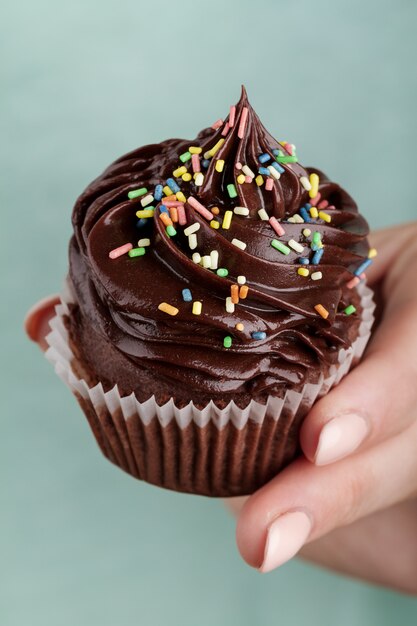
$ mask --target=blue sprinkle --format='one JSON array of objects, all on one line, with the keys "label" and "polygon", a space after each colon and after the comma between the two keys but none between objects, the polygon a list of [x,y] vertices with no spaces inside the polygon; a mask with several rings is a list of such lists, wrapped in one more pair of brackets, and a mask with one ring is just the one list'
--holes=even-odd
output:
[{"label": "blue sprinkle", "polygon": [[262,331],[255,331],[257,332],[252,332],[251,335],[252,339],[257,340],[264,340],[266,337],[266,333]]},{"label": "blue sprinkle", "polygon": [[258,170],[259,174],[267,176],[271,175],[268,169],[264,167],[260,167]]},{"label": "blue sprinkle", "polygon": [[192,295],[190,290],[188,289],[183,289],[182,292],[182,296],[184,301],[187,302],[191,302],[192,300]]},{"label": "blue sprinkle", "polygon": [[168,178],[166,182],[166,183],[173,192],[174,193],[180,192],[180,188],[176,182],[173,178]]},{"label": "blue sprinkle", "polygon": [[309,203],[307,203],[303,206],[308,210],[313,206]]},{"label": "blue sprinkle", "polygon": [[300,264],[305,265],[309,265],[310,262],[308,258],[306,257],[299,257],[298,261],[299,261]]},{"label": "blue sprinkle", "polygon": [[311,223],[312,221],[311,217],[306,208],[304,206],[300,208],[299,213],[306,223]]},{"label": "blue sprinkle", "polygon": [[201,162],[202,168],[203,166],[206,170],[208,168],[210,164],[210,160],[206,159],[203,159]]},{"label": "blue sprinkle", "polygon": [[367,259],[354,271],[355,276],[359,276],[362,273],[372,264],[373,260],[371,259]]},{"label": "blue sprinkle", "polygon": [[163,195],[163,187],[161,184],[157,184],[154,191],[154,199],[159,202],[162,199]]},{"label": "blue sprinkle", "polygon": [[278,162],[274,161],[271,165],[281,174],[285,173],[285,170]]},{"label": "blue sprinkle", "polygon": [[319,250],[320,248],[321,247],[317,244],[313,243],[311,243],[310,248],[315,252]]},{"label": "blue sprinkle", "polygon": [[143,227],[147,224],[148,220],[145,218],[140,218],[136,224],[137,229],[138,228],[142,228]]},{"label": "blue sprinkle", "polygon": [[312,264],[317,265],[319,264],[322,256],[324,252],[324,248],[321,248],[316,251],[315,252],[311,260]]},{"label": "blue sprinkle", "polygon": [[169,212],[168,208],[163,205],[161,205],[160,208],[160,213],[167,213],[169,216]]},{"label": "blue sprinkle", "polygon": [[269,154],[265,153],[260,155],[259,155],[258,159],[260,163],[265,163],[272,159],[271,158]]},{"label": "blue sprinkle", "polygon": [[273,149],[272,152],[275,155],[273,156],[278,156],[280,152],[281,151],[277,149]]}]

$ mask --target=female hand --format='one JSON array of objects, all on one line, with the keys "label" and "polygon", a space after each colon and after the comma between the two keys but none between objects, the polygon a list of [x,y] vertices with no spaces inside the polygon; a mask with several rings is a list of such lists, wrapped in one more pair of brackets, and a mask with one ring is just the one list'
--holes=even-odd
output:
[{"label": "female hand", "polygon": [[382,317],[361,363],[335,388],[314,406],[301,427],[301,446],[306,458],[299,458],[266,485],[248,498],[229,499],[226,504],[238,515],[237,544],[244,559],[262,572],[268,572],[290,559],[305,545],[300,555],[327,567],[411,593],[417,592],[417,222],[376,232],[370,241],[378,250],[378,257],[368,272],[368,279],[383,302]]}]

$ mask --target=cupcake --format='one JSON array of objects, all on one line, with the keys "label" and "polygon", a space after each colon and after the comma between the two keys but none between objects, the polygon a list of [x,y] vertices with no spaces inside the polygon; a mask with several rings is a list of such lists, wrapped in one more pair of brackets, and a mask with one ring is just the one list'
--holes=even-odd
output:
[{"label": "cupcake", "polygon": [[172,139],[140,148],[116,160],[79,196],[72,214],[74,233],[69,245],[69,274],[48,338],[48,358],[76,396],[104,455],[131,475],[168,489],[211,496],[248,495],[273,477],[299,454],[298,434],[301,423],[315,401],[336,384],[360,358],[370,334],[373,308],[371,292],[364,281],[364,272],[369,264],[368,226],[351,197],[318,169],[301,166],[294,144],[274,139],[262,125],[242,88],[242,96],[226,118],[201,131],[195,140]]}]

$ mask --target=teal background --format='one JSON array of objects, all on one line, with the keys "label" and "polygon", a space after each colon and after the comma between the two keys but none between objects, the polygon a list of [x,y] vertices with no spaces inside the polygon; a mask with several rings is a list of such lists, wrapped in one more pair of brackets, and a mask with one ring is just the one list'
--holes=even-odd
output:
[{"label": "teal background", "polygon": [[415,70],[417,5],[414,0],[348,1],[180,1],[174,2],[104,1],[3,0],[1,10],[1,209],[0,240],[2,296],[1,319],[2,376],[0,457],[1,469],[1,546],[0,625],[7,626],[117,626],[170,624],[184,626],[262,626],[268,624],[337,626],[411,624],[417,620],[415,600],[355,582],[295,561],[264,577],[243,564],[234,544],[234,523],[218,501],[166,492],[135,481],[103,460],[75,401],[22,331],[24,313],[36,299],[58,290],[66,271],[71,207],[79,192],[115,157],[142,144],[175,135],[194,137],[198,130],[225,115],[245,82],[254,107],[273,134],[296,143],[302,162],[319,166],[351,192],[374,228],[416,218],[415,169],[417,79]]}]

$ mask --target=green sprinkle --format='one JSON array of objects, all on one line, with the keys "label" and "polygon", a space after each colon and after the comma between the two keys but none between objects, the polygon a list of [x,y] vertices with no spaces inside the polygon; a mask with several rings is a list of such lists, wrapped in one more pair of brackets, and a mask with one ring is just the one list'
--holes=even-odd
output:
[{"label": "green sprinkle", "polygon": [[273,247],[282,253],[282,254],[287,255],[291,252],[290,248],[281,242],[275,239],[274,238],[271,242],[271,246]]},{"label": "green sprinkle", "polygon": [[218,268],[216,272],[218,276],[223,277],[227,277],[228,275],[228,270],[224,268]]},{"label": "green sprinkle", "polygon": [[128,198],[130,199],[134,199],[141,196],[146,194],[148,190],[144,187],[138,189],[129,191],[128,194]]},{"label": "green sprinkle", "polygon": [[234,198],[238,195],[234,184],[228,184],[227,186],[227,190],[230,198]]},{"label": "green sprinkle", "polygon": [[143,247],[137,247],[137,248],[130,249],[128,253],[129,257],[134,257],[143,256],[146,252],[145,248]]},{"label": "green sprinkle", "polygon": [[166,228],[166,232],[168,236],[172,237],[176,235],[178,233],[172,225],[168,225]]},{"label": "green sprinkle", "polygon": [[344,311],[345,314],[349,316],[350,315],[356,312],[356,309],[354,305],[349,305]]},{"label": "green sprinkle", "polygon": [[281,164],[296,163],[298,162],[298,160],[297,156],[293,155],[292,156],[288,155],[283,155],[285,156],[279,156],[275,159]]},{"label": "green sprinkle", "polygon": [[191,159],[191,153],[188,151],[179,156],[179,159],[184,163]]},{"label": "green sprinkle", "polygon": [[316,231],[317,232],[314,232],[312,240],[313,244],[315,244],[317,245],[321,243],[321,236],[320,232]]},{"label": "green sprinkle", "polygon": [[226,348],[230,348],[232,344],[232,337],[230,336],[225,336],[223,342],[223,346]]}]

